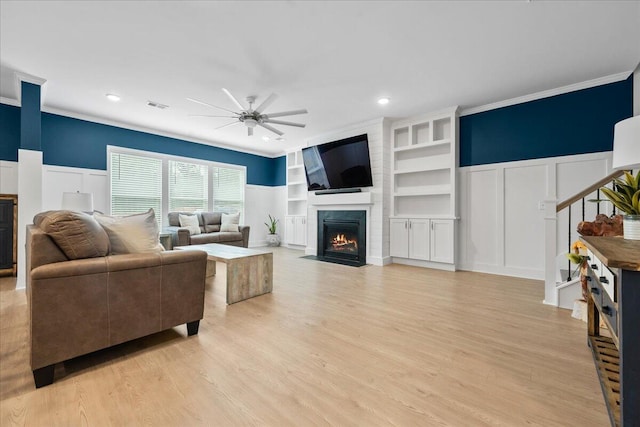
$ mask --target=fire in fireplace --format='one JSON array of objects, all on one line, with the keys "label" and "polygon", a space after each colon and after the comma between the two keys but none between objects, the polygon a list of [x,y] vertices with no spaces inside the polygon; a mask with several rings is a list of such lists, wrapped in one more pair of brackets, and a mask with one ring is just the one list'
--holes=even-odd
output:
[{"label": "fire in fireplace", "polygon": [[318,211],[318,227],[317,256],[320,260],[355,266],[360,266],[366,263],[366,211]]}]

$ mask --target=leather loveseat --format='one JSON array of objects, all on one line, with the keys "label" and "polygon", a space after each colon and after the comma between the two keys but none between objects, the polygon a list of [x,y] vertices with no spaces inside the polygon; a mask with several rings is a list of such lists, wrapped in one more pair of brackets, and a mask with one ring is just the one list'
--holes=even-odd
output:
[{"label": "leather loveseat", "polygon": [[[195,213],[177,212],[171,212],[168,214],[169,226],[164,230],[172,234],[172,247],[212,243],[217,243],[248,248],[250,226],[238,225],[238,232],[232,231],[220,231],[222,220],[222,212],[199,212]],[[191,234],[187,228],[181,227],[179,218],[180,214],[185,215],[197,215],[200,230],[200,234]]]},{"label": "leather loveseat", "polygon": [[[36,225],[27,225],[26,255],[27,293],[30,324],[31,364],[36,388],[53,383],[55,363],[187,323],[188,336],[198,333],[199,320],[203,318],[206,262],[207,254],[201,251],[159,251],[100,256],[105,252],[109,253],[109,237],[100,229],[101,225],[90,215],[66,211],[51,211],[46,213],[48,222],[43,229]],[[34,223],[43,222],[40,214],[34,218]]]}]

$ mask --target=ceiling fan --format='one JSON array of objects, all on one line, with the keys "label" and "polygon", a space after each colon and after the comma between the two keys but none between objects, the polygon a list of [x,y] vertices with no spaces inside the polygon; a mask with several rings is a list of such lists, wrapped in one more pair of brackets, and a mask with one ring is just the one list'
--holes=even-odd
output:
[{"label": "ceiling fan", "polygon": [[229,109],[191,98],[187,98],[187,100],[203,105],[223,110],[233,114],[224,116],[218,115],[189,115],[196,117],[216,117],[233,118],[234,121],[215,128],[218,129],[242,123],[247,127],[248,136],[252,136],[254,128],[258,126],[262,127],[280,136],[285,134],[270,124],[292,126],[304,128],[307,125],[298,123],[279,120],[274,120],[274,118],[309,113],[306,109],[293,110],[268,114],[262,112],[279,97],[274,92],[268,97],[255,109],[253,107],[256,97],[249,95],[246,99],[249,105],[248,109],[244,107],[240,103],[228,90],[223,88],[222,90],[230,99],[240,112],[233,111]]}]

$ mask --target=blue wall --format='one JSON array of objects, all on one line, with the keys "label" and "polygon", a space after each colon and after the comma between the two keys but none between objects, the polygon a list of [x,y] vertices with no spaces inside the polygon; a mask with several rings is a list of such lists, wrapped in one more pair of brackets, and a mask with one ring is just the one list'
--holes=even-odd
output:
[{"label": "blue wall", "polygon": [[461,117],[460,122],[460,166],[468,166],[540,158],[608,151],[612,150],[614,124],[633,115],[633,75],[626,80],[604,85]]},{"label": "blue wall", "polygon": [[18,160],[18,150],[20,146],[20,108],[4,104],[0,104],[0,160],[14,161],[14,162]]},{"label": "blue wall", "polygon": [[22,105],[20,119],[20,148],[24,149],[41,151],[41,86],[26,82],[21,82]]},{"label": "blue wall", "polygon": [[[286,166],[285,157],[271,158],[186,141],[67,117],[54,114],[41,113],[41,141],[44,164],[72,167],[107,170],[106,146],[111,145],[173,155],[247,166],[247,184],[274,186],[286,185]],[[17,161],[17,154],[20,143],[21,108],[0,104],[0,160]]]},{"label": "blue wall", "polygon": [[48,113],[42,113],[42,138],[43,160],[44,164],[106,170],[107,166],[106,147],[111,145],[153,152],[247,166],[247,183],[251,184],[272,186],[285,185],[286,181],[285,168],[285,157],[270,158],[192,142],[86,121]]}]

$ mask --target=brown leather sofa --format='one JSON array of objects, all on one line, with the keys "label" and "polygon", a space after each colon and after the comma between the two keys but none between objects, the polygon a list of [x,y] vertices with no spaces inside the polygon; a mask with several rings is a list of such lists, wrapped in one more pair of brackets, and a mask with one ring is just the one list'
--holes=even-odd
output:
[{"label": "brown leather sofa", "polygon": [[54,238],[36,225],[28,225],[27,230],[26,253],[28,306],[30,322],[31,364],[36,388],[53,383],[55,363],[161,331],[186,323],[188,335],[198,334],[199,321],[203,316],[207,253],[199,251],[171,251],[100,256],[70,260]]},{"label": "brown leather sofa", "polygon": [[200,227],[201,234],[191,235],[189,230],[180,226],[179,214],[194,215],[193,213],[181,212],[171,212],[168,214],[169,226],[163,230],[172,234],[172,247],[212,243],[217,243],[248,248],[250,226],[238,225],[238,232],[221,232],[220,228],[222,220],[222,212],[199,212],[194,214],[197,216]]}]

